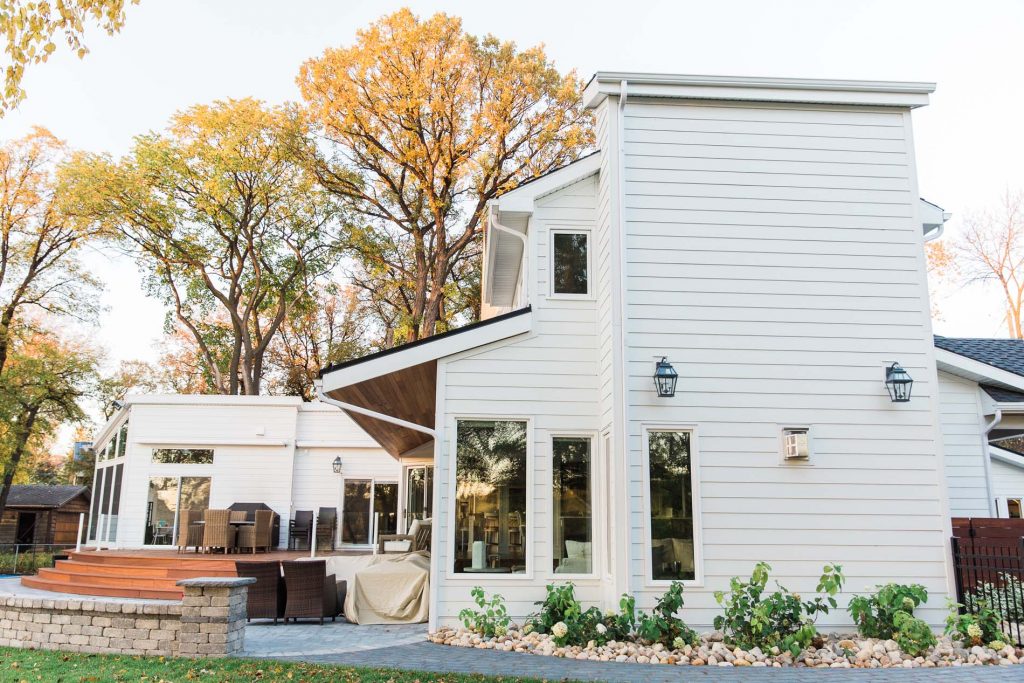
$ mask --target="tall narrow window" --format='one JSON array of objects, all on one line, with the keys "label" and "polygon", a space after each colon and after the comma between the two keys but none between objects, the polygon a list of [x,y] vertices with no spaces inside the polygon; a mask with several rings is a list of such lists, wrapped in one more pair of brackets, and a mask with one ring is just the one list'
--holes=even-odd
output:
[{"label": "tall narrow window", "polygon": [[455,502],[456,548],[454,571],[458,573],[526,573],[527,528],[526,444],[527,422],[521,421],[460,420],[457,425],[456,446],[456,498]]},{"label": "tall narrow window", "polygon": [[652,578],[656,580],[691,580],[695,578],[694,529],[692,483],[691,433],[683,431],[651,431],[648,435],[648,458]]},{"label": "tall narrow window", "polygon": [[126,421],[122,426],[119,432],[118,439],[118,443],[116,457],[121,457],[125,455],[128,435],[128,422]]},{"label": "tall narrow window", "polygon": [[588,232],[552,232],[552,239],[553,246],[552,253],[552,273],[553,285],[552,290],[554,294],[585,295],[589,293],[589,277]]},{"label": "tall narrow window", "polygon": [[553,502],[553,568],[556,573],[589,574],[593,572],[592,543],[592,507],[591,442],[589,438],[557,437],[552,440]]}]

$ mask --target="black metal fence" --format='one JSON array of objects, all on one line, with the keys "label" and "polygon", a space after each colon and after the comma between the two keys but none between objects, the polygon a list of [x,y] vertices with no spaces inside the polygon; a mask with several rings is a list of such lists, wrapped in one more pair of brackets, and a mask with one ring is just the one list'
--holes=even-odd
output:
[{"label": "black metal fence", "polygon": [[951,539],[957,600],[963,606],[961,611],[973,613],[987,605],[1003,616],[1003,630],[1020,646],[1024,645],[1024,538],[1009,539],[1005,537],[996,537],[969,535]]},{"label": "black metal fence", "polygon": [[52,567],[56,559],[60,559],[70,550],[74,549],[76,545],[60,544],[0,544],[0,575],[26,575],[35,574],[40,567]]}]

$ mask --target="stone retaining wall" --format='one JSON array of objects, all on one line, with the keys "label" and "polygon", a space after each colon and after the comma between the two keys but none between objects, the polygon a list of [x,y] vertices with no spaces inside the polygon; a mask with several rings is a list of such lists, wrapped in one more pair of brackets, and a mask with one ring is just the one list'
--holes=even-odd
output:
[{"label": "stone retaining wall", "polygon": [[82,652],[161,656],[214,657],[239,654],[244,646],[247,588],[255,579],[241,578],[203,578],[179,582],[185,592],[182,602],[103,599],[99,598],[67,599],[45,599],[15,596],[0,597],[0,646]]}]

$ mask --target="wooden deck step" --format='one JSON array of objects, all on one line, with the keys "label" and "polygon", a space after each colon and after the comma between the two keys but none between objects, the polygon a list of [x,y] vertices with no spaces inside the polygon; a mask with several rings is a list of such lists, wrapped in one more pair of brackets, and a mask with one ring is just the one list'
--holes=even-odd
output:
[{"label": "wooden deck step", "polygon": [[115,564],[129,564],[136,567],[166,567],[178,569],[203,570],[221,570],[234,572],[235,566],[235,556],[229,556],[223,559],[186,554],[156,557],[152,556],[140,556],[98,553],[94,552],[72,552],[68,553],[70,561],[86,564],[102,564],[106,565]]},{"label": "wooden deck step", "polygon": [[105,597],[120,597],[146,599],[180,600],[182,596],[180,589],[168,590],[145,588],[134,588],[126,586],[109,586],[82,582],[68,583],[46,579],[38,576],[23,576],[21,580],[22,585],[32,588],[54,592]]},{"label": "wooden deck step", "polygon": [[176,586],[178,578],[157,578],[127,574],[117,576],[105,575],[93,575],[83,572],[69,572],[56,569],[39,568],[37,576],[48,581],[70,584],[85,584],[115,587],[123,586],[134,589],[149,589],[175,591],[179,592],[182,590]]},{"label": "wooden deck step", "polygon": [[120,564],[82,562],[69,560],[58,560],[55,564],[55,569],[65,572],[93,576],[121,576],[130,575],[141,577],[182,579],[203,576],[230,577],[237,576],[234,568],[227,569],[214,566],[203,566],[197,569],[175,567],[141,566],[128,563]]}]

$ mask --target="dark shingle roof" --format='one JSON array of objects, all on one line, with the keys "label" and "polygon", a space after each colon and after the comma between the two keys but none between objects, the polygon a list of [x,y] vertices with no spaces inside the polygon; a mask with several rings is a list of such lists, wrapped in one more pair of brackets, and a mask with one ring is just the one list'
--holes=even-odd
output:
[{"label": "dark shingle roof", "polygon": [[55,508],[63,505],[83,493],[88,497],[89,493],[85,486],[67,485],[12,485],[7,503],[8,507],[38,507]]},{"label": "dark shingle roof", "polygon": [[987,364],[1005,371],[1024,376],[1024,340],[1010,339],[976,338],[955,338],[943,337],[935,335],[935,345],[939,348]]},{"label": "dark shingle roof", "polygon": [[1013,403],[1024,402],[1024,393],[1018,392],[990,385],[982,384],[981,387],[991,398],[1000,403]]}]

